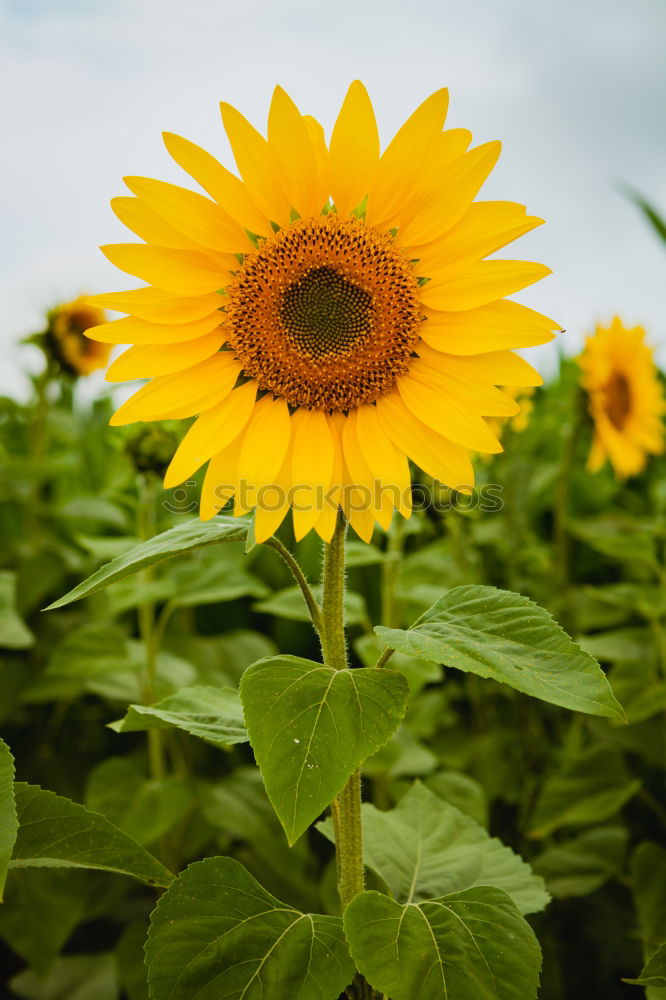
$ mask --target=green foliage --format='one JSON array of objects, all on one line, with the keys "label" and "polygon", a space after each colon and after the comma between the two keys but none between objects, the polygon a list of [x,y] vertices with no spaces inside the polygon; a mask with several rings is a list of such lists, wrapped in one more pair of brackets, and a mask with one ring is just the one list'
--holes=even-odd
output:
[{"label": "green foliage", "polygon": [[392,671],[368,667],[344,672],[297,657],[282,656],[260,661],[245,672],[241,682],[241,694],[249,736],[270,799],[283,826],[290,844],[294,843],[342,789],[350,776],[366,759],[388,741],[406,711],[408,688],[403,675]]},{"label": "green foliage", "polygon": [[247,534],[247,520],[228,517],[220,517],[206,523],[196,520],[188,521],[162,534],[146,541],[102,567],[91,577],[80,584],[67,594],[50,605],[46,610],[54,610],[93,594],[109,585],[141,570],[158,564],[177,555],[193,551],[202,547],[220,542],[243,541]]},{"label": "green foliage", "polygon": [[477,586],[455,588],[425,613],[411,629],[405,631],[380,627],[375,630],[388,646],[413,655],[508,684],[517,690],[557,705],[591,714],[623,719],[623,713],[597,663],[570,640],[546,611],[520,595]]},{"label": "green foliage", "polygon": [[305,1000],[335,1000],[353,977],[354,970],[339,918],[301,912],[272,897],[239,863],[227,858],[211,858],[188,867],[163,895],[152,916],[146,954],[151,995],[156,1000],[190,1000],[195,995],[202,1000],[217,1000],[222,994],[229,1000],[255,1000],[284,997],[301,997]]},{"label": "green foliage", "polygon": [[[8,866],[0,923],[1,994],[57,1000],[149,1000],[143,949],[155,904],[149,948],[153,997],[230,996],[337,1000],[359,966],[389,1000],[441,997],[443,969],[449,1000],[526,1000],[536,992],[539,953],[522,914],[527,913],[545,952],[538,1000],[622,1000],[633,995],[662,1000],[666,910],[663,789],[666,754],[666,460],[657,457],[642,476],[619,483],[607,469],[592,477],[584,468],[591,435],[583,405],[570,475],[565,567],[554,531],[564,440],[576,408],[577,369],[565,361],[558,378],[534,396],[535,414],[524,434],[504,433],[505,453],[478,468],[479,487],[500,483],[501,509],[458,508],[453,493],[434,488],[452,509],[419,511],[367,544],[349,538],[346,607],[351,671],[338,674],[323,665],[302,592],[274,551],[255,542],[251,519],[222,515],[203,525],[179,493],[165,493],[151,470],[167,456],[142,451],[139,473],[125,449],[125,431],[107,428],[110,400],[89,405],[64,395],[49,402],[45,451],[34,457],[35,405],[0,401],[0,543],[0,718],[17,763],[20,830],[14,820],[11,757],[0,745],[0,871]],[[345,913],[349,944],[342,938],[331,817],[306,834],[357,765],[362,769],[367,888]],[[296,544],[287,523],[279,531],[320,600],[321,545],[313,534]],[[241,887],[267,916],[240,923],[236,890]],[[388,643],[394,649],[387,667],[376,667]],[[228,974],[243,948],[251,961]],[[311,976],[303,954],[317,953]]]},{"label": "green foliage", "polygon": [[7,873],[17,835],[18,825],[14,795],[14,761],[10,751],[6,744],[0,739],[0,901],[1,903]]},{"label": "green foliage", "polygon": [[9,868],[70,868],[89,868],[127,875],[153,886],[168,886],[173,877],[156,859],[104,817],[89,811],[82,806],[40,788],[18,782],[15,786],[16,805],[19,828]]},{"label": "green foliage", "polygon": [[375,891],[361,893],[346,909],[344,923],[352,954],[359,969],[375,987],[394,1000],[439,1000],[443,995],[452,1000],[468,1000],[473,996],[482,1000],[535,1000],[542,954],[534,934],[507,894],[498,889],[482,886],[420,903],[400,904]]},{"label": "green foliage", "polygon": [[[392,811],[380,811],[368,802],[362,806],[364,834],[364,856],[366,864],[380,876],[398,903],[418,902],[481,886],[495,886],[508,894],[522,914],[542,910],[550,900],[542,882],[520,858],[466,815],[440,799],[417,781]],[[317,827],[333,840],[332,824],[328,821]]]},{"label": "green foliage", "polygon": [[226,746],[247,741],[247,736],[239,694],[235,688],[218,688],[202,686],[182,687],[178,692],[152,705],[130,705],[124,718],[109,725],[117,732],[131,732],[174,728],[182,730],[216,745]]}]

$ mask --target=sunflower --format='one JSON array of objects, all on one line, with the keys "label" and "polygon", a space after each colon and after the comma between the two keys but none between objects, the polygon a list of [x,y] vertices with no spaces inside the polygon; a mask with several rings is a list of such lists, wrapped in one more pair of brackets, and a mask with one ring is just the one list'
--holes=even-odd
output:
[{"label": "sunflower", "polygon": [[588,460],[588,470],[597,471],[609,459],[619,479],[638,474],[645,467],[648,454],[660,454],[663,450],[663,427],[664,399],[652,351],[645,343],[645,330],[641,327],[626,328],[616,316],[608,327],[597,326],[595,334],[587,339],[584,353],[577,359],[582,372],[581,383],[588,397],[588,408],[594,424],[594,436]]},{"label": "sunflower", "polygon": [[506,419],[496,418],[488,420],[488,424],[495,434],[499,437],[503,428],[508,427],[514,433],[521,433],[527,429],[534,407],[534,396],[535,388],[531,386],[503,386],[502,390],[506,395],[515,400],[519,408],[518,412]]},{"label": "sunflower", "polygon": [[48,355],[67,373],[74,376],[88,375],[95,370],[105,368],[108,363],[111,350],[111,343],[95,341],[88,332],[91,328],[105,323],[106,317],[104,310],[87,302],[87,298],[82,296],[72,301],[60,305],[49,311],[47,319],[47,329],[43,335],[43,345]]},{"label": "sunflower", "polygon": [[151,378],[115,413],[112,424],[198,416],[176,450],[165,479],[167,489],[187,480],[207,461],[200,502],[201,518],[210,518],[233,496],[236,515],[256,509],[255,530],[259,541],[271,536],[291,508],[297,539],[313,529],[329,540],[339,505],[360,537],[369,540],[375,521],[387,529],[394,509],[410,514],[410,459],[430,476],[455,487],[474,484],[469,449],[492,453],[502,449],[483,417],[514,415],[519,406],[496,385],[540,385],[540,376],[510,349],[546,343],[558,324],[505,297],[551,273],[539,263],[483,259],[542,222],[516,203],[473,200],[499,157],[499,141],[470,148],[471,134],[463,128],[444,130],[449,94],[440,89],[416,110],[382,153],[372,105],[362,83],[351,85],[327,144],[321,125],[300,111],[280,87],[274,91],[265,139],[236,109],[222,103],[222,118],[239,173],[234,174],[196,144],[168,132],[164,136],[167,150],[207,194],[136,175],[125,179],[132,196],[113,199],[113,211],[143,242],[102,247],[111,263],[148,283],[145,288],[93,297],[92,303],[130,314],[93,331],[103,341],[134,344],[109,368],[109,380]]}]

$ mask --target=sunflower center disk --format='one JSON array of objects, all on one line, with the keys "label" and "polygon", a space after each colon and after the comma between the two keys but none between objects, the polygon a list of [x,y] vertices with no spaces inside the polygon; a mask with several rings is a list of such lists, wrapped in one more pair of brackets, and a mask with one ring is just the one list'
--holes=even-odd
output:
[{"label": "sunflower center disk", "polygon": [[311,270],[285,290],[279,313],[284,331],[302,351],[317,359],[334,354],[344,354],[354,347],[360,339],[372,335],[373,311],[372,296],[369,292],[346,279],[341,273],[329,267],[319,267]]},{"label": "sunflower center disk", "polygon": [[421,319],[417,283],[410,260],[396,247],[390,234],[373,231],[360,219],[340,219],[333,215],[298,221],[261,243],[257,251],[248,255],[228,290],[226,313],[229,343],[247,376],[255,379],[259,389],[286,399],[291,406],[344,411],[373,401],[393,388],[396,378],[408,370]]},{"label": "sunflower center disk", "polygon": [[607,409],[608,417],[615,428],[621,431],[631,410],[631,392],[629,382],[623,373],[615,372],[609,380],[606,387],[607,399]]}]

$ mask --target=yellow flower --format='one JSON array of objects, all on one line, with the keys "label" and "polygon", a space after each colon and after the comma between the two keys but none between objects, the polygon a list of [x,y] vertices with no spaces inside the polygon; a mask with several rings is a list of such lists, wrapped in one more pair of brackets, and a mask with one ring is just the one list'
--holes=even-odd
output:
[{"label": "yellow flower", "polygon": [[587,339],[584,353],[577,359],[582,372],[581,383],[588,396],[588,407],[594,423],[594,436],[588,460],[588,470],[598,471],[608,458],[618,478],[639,474],[645,466],[648,454],[660,454],[663,450],[663,425],[664,399],[653,357],[653,351],[644,343],[645,331],[640,327],[626,328],[616,316],[609,327],[596,326],[595,334]]},{"label": "yellow flower", "polygon": [[103,368],[107,365],[111,351],[111,344],[97,341],[88,336],[86,331],[105,322],[106,316],[104,310],[88,303],[85,297],[80,297],[68,303],[61,304],[49,312],[44,346],[48,354],[68,373],[79,376],[87,375],[95,370]]},{"label": "yellow flower", "polygon": [[199,415],[177,449],[164,481],[167,488],[186,480],[208,461],[201,497],[201,517],[211,517],[234,495],[237,515],[257,507],[255,530],[260,541],[275,531],[291,507],[297,538],[314,529],[328,541],[340,504],[360,537],[369,540],[376,520],[386,529],[394,508],[410,516],[410,459],[428,474],[452,486],[474,484],[469,449],[495,453],[502,448],[482,418],[517,413],[518,405],[495,386],[540,384],[538,373],[509,349],[546,343],[558,324],[505,297],[550,273],[540,264],[484,258],[541,223],[517,203],[473,201],[499,156],[500,144],[492,141],[468,150],[472,135],[465,129],[443,130],[448,101],[446,90],[436,92],[415,111],[381,155],[373,108],[364,87],[356,81],[349,90],[327,145],[321,125],[299,111],[281,87],[274,92],[265,140],[238,111],[223,103],[222,117],[240,176],[236,176],[194,143],[167,132],[164,137],[170,155],[211,197],[142,176],[125,178],[133,196],[114,199],[114,212],[143,242],[102,248],[114,265],[150,284],[148,288],[93,297],[95,303],[131,314],[94,332],[109,343],[134,343],[110,368],[108,379],[152,378],[114,415],[113,424]]},{"label": "yellow flower", "polygon": [[493,432],[499,437],[503,427],[509,427],[513,433],[522,433],[528,426],[534,407],[533,397],[535,390],[533,386],[504,386],[503,391],[506,395],[515,400],[519,408],[518,412],[509,418],[503,419],[498,418],[489,420],[488,424]]},{"label": "yellow flower", "polygon": [[81,296],[72,302],[65,302],[49,312],[44,346],[49,355],[66,371],[71,375],[87,375],[99,368],[105,368],[108,363],[111,352],[111,344],[92,339],[86,331],[106,321],[106,315],[103,309],[88,303],[86,296]]}]

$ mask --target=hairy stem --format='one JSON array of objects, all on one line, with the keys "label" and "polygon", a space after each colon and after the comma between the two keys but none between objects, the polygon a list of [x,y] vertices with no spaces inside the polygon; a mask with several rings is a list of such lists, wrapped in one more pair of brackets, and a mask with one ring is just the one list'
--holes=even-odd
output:
[{"label": "hairy stem", "polygon": [[266,546],[271,548],[279,554],[290,570],[304,597],[313,626],[322,642],[321,638],[323,629],[321,609],[319,607],[306,578],[301,568],[295,558],[277,537],[272,536],[265,542]]},{"label": "hairy stem", "polygon": [[[343,910],[364,888],[361,812],[361,776],[359,768],[350,777],[347,784],[331,804],[331,809],[335,833],[338,894]],[[323,593],[320,634],[324,663],[337,670],[349,669],[346,644],[344,615],[346,522],[340,511],[333,536],[325,547],[323,573]],[[370,999],[377,995],[358,973],[346,994],[350,1000]]]}]

